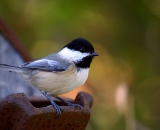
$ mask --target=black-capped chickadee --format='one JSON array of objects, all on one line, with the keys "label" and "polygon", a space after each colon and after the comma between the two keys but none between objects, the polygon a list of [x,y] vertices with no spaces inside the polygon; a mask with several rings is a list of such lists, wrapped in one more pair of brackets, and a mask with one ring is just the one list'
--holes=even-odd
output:
[{"label": "black-capped chickadee", "polygon": [[19,67],[12,66],[3,64],[0,64],[0,69],[6,70],[12,72],[16,72],[22,76],[24,78],[33,86],[39,89],[44,96],[48,99],[56,110],[57,114],[61,114],[61,107],[56,104],[48,95],[51,95],[61,100],[67,104],[69,106],[75,106],[82,109],[82,105],[75,104],[68,102],[61,98],[56,96],[61,94],[66,93],[84,84],[88,76],[90,65],[94,56],[98,56],[98,54],[94,52],[94,49],[90,42],[82,38],[77,38],[66,45],[58,52],[37,60],[25,63]]}]

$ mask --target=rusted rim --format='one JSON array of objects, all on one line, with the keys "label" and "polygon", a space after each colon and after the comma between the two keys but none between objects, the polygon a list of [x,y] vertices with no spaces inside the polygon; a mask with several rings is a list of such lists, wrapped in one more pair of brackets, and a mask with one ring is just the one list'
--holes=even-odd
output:
[{"label": "rusted rim", "polygon": [[83,106],[82,110],[77,108],[73,106],[69,107],[64,105],[61,101],[53,99],[58,105],[61,105],[62,110],[63,110],[61,115],[57,115],[55,109],[51,106],[47,106],[49,105],[49,101],[44,97],[28,97],[24,94],[23,93],[13,94],[6,97],[0,100],[0,129],[19,130],[36,130],[34,129],[43,130],[57,130],[61,129],[78,130],[84,130],[86,127],[90,118],[91,111],[90,110],[93,100],[91,96],[87,93],[83,92],[79,92],[77,95],[75,100],[67,100],[78,104],[79,104]]}]

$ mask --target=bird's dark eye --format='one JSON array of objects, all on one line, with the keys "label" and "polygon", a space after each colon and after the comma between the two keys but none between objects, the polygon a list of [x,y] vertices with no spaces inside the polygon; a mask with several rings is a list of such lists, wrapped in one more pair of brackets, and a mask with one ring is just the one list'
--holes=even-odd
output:
[{"label": "bird's dark eye", "polygon": [[82,52],[84,52],[86,51],[82,48],[81,47],[80,52],[84,53]]}]

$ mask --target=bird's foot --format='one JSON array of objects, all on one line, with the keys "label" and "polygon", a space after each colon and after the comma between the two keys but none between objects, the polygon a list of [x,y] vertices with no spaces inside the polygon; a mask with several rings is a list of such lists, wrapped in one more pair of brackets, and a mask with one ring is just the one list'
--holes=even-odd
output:
[{"label": "bird's foot", "polygon": [[80,109],[84,108],[81,106],[81,105],[68,102],[67,105],[68,106],[74,106]]},{"label": "bird's foot", "polygon": [[55,108],[57,115],[60,115],[62,112],[62,108],[55,103],[56,102],[51,101],[51,103],[53,107],[54,108]]},{"label": "bird's foot", "polygon": [[51,105],[55,108],[57,115],[60,115],[62,111],[62,108],[55,103],[45,92],[41,91],[44,96],[50,101]]},{"label": "bird's foot", "polygon": [[68,105],[66,106],[74,106],[80,109],[84,108],[80,105],[78,104],[71,103],[59,97],[57,97],[58,99],[62,101],[66,104]]}]

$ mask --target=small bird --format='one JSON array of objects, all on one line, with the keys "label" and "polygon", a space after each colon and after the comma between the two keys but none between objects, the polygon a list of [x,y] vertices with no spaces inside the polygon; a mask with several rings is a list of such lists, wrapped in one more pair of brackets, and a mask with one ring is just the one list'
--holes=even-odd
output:
[{"label": "small bird", "polygon": [[74,104],[67,101],[59,97],[58,96],[58,95],[69,92],[70,91],[84,84],[87,79],[89,70],[93,57],[98,56],[90,42],[82,38],[77,38],[66,45],[58,52],[42,58],[29,62],[23,64],[19,67],[4,64],[0,64],[0,69],[9,71],[10,72],[15,72],[19,74],[25,79],[33,86],[39,89],[42,94],[51,102],[52,106],[56,109],[57,115],[61,114],[61,107],[56,104],[50,97],[49,95],[53,95],[52,96],[61,100],[69,106],[75,106],[81,109],[82,109],[82,106],[78,104]]}]

